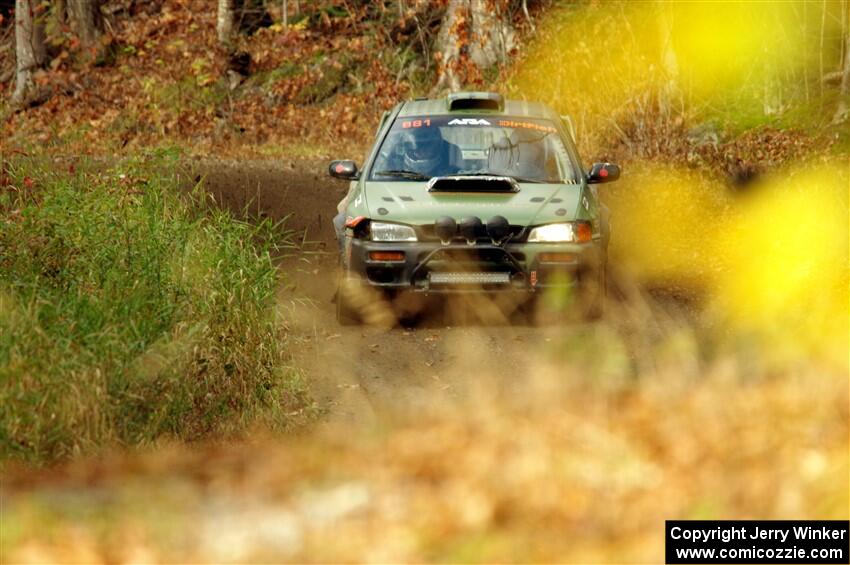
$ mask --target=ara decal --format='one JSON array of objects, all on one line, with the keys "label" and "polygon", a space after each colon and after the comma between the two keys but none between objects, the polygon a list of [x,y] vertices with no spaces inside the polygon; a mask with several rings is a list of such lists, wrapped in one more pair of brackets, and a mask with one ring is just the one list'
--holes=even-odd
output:
[{"label": "ara decal", "polygon": [[468,118],[456,118],[448,122],[448,125],[460,125],[485,126],[489,126],[492,124],[490,122],[484,119]]}]

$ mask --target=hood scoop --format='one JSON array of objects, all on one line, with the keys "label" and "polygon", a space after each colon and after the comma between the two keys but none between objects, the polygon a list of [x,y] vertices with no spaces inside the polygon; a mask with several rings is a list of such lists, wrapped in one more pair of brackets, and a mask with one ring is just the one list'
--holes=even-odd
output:
[{"label": "hood scoop", "polygon": [[453,193],[515,193],[520,191],[518,183],[511,177],[492,175],[458,175],[452,176],[434,177],[427,183],[428,192]]}]

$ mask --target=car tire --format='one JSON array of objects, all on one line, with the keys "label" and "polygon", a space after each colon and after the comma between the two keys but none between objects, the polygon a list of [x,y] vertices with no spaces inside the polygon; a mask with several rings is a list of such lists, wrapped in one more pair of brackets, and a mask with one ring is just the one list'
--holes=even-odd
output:
[{"label": "car tire", "polygon": [[514,312],[513,320],[515,324],[533,326],[541,325],[540,318],[538,314],[539,302],[539,296],[536,294],[531,294],[523,299]]},{"label": "car tire", "polygon": [[601,319],[604,314],[607,292],[607,270],[603,264],[594,278],[581,286],[581,294],[579,298],[582,311],[582,317],[587,321],[593,321]]},{"label": "car tire", "polygon": [[351,281],[346,279],[340,275],[338,282],[335,303],[336,301],[336,314],[337,322],[343,326],[354,326],[362,324],[362,318],[357,308],[353,306],[351,298],[354,291]]}]

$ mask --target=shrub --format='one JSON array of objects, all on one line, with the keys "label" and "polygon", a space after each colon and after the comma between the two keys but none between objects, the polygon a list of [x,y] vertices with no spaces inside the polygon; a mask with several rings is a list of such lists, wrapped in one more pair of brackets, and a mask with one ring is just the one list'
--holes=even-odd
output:
[{"label": "shrub", "polygon": [[246,223],[206,203],[199,189],[187,197],[179,193],[174,157],[159,155],[125,162],[110,168],[82,164],[60,173],[29,157],[8,162],[0,174],[0,456],[42,460],[95,450],[105,444],[140,444],[165,436],[188,440],[237,431],[257,421],[279,428],[292,424],[289,413],[299,413],[307,398],[295,372],[286,366],[281,321],[273,305],[279,277],[272,255],[280,246],[280,230],[268,222]]}]

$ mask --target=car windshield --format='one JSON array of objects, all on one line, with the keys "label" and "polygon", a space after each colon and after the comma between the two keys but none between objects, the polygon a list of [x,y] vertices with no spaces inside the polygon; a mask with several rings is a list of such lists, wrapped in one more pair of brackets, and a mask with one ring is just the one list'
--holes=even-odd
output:
[{"label": "car windshield", "polygon": [[575,182],[576,176],[564,144],[557,130],[550,121],[541,119],[462,115],[452,116],[403,117],[396,120],[381,146],[371,170],[370,179],[386,181],[423,180],[438,176],[461,175],[489,175],[510,176],[521,182],[554,183]]}]

